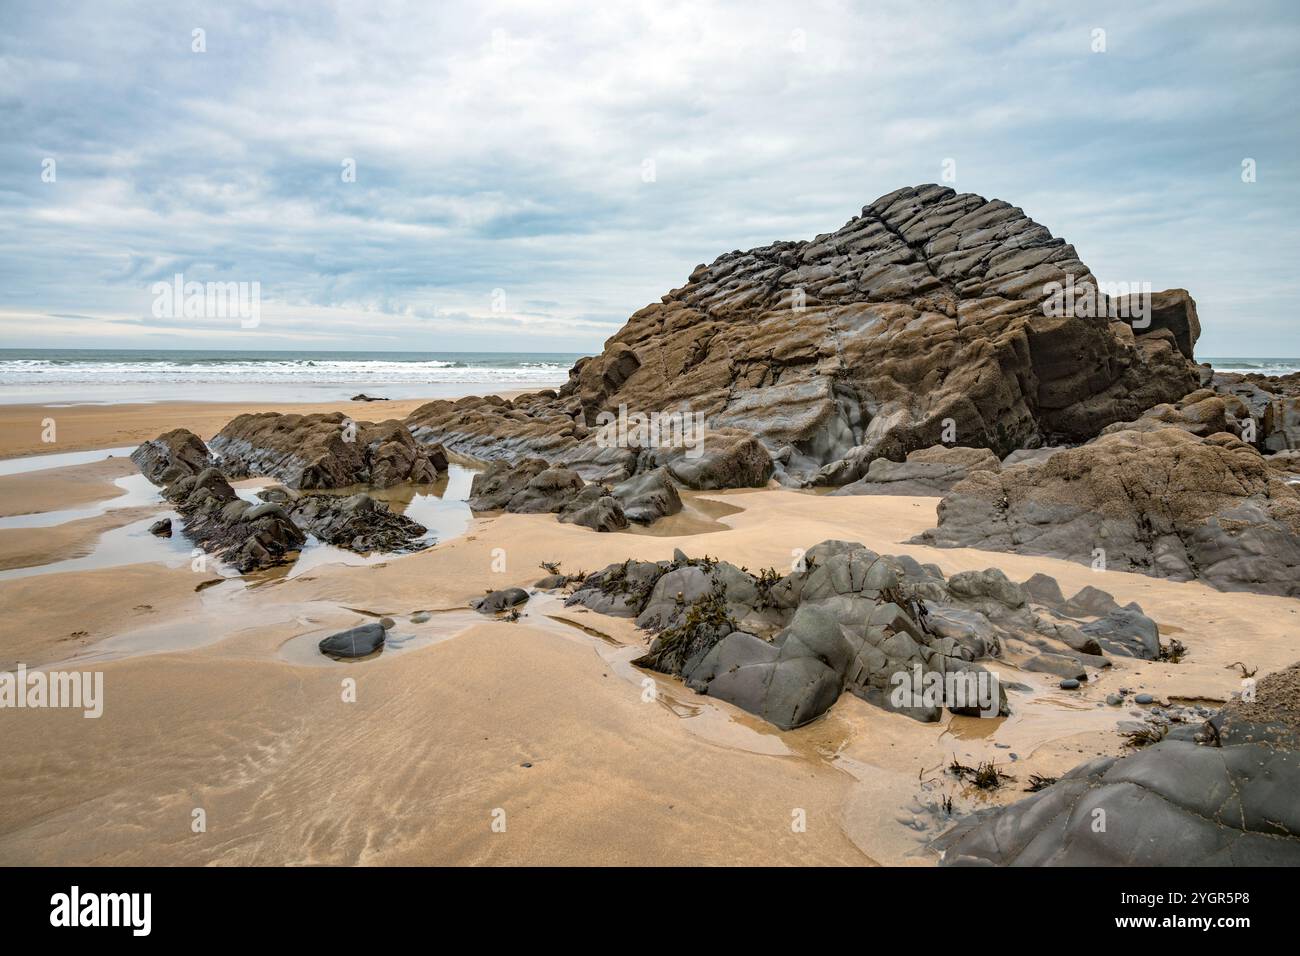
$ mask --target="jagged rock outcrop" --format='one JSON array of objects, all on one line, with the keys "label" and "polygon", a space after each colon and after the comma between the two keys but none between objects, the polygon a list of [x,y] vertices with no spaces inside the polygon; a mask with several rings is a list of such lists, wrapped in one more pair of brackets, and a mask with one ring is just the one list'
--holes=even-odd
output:
[{"label": "jagged rock outcrop", "polygon": [[[991,716],[1008,712],[1005,691],[978,662],[999,659],[1031,671],[1067,667],[1070,675],[1087,679],[1088,669],[1110,666],[1098,637],[1082,632],[1096,619],[1114,632],[1116,653],[1133,654],[1126,642],[1131,628],[1156,626],[1134,605],[1121,609],[1106,593],[1087,588],[1066,602],[1054,580],[1040,575],[1021,587],[996,569],[958,573],[947,579],[936,565],[922,565],[908,556],[880,556],[857,542],[827,541],[807,550],[804,567],[782,576],[770,568],[756,576],[729,563],[677,553],[670,562],[625,561],[585,576],[565,603],[628,618],[656,635],[638,665],[676,675],[697,692],[725,699],[786,729],[820,717],[846,690],[876,705],[925,721],[939,720],[944,708],[958,713]],[[982,678],[986,695],[977,706],[973,686]],[[937,695],[922,690],[937,685],[945,690]]]},{"label": "jagged rock outcrop", "polygon": [[960,481],[974,471],[984,470],[996,472],[1001,470],[1001,462],[991,450],[982,448],[948,447],[939,445],[909,453],[904,463],[882,458],[874,460],[863,477],[834,491],[832,495],[878,495],[939,496],[946,494]]},{"label": "jagged rock outcrop", "polygon": [[186,476],[195,475],[213,465],[213,459],[207,447],[198,436],[183,427],[162,433],[158,438],[144,442],[132,452],[130,457],[144,476],[157,485],[166,485]]},{"label": "jagged rock outcrop", "polygon": [[295,496],[287,506],[287,514],[296,525],[322,542],[363,554],[379,551],[397,553],[419,550],[429,544],[423,539],[429,529],[412,519],[392,512],[387,504],[361,492],[347,497],[324,494],[305,494]]},{"label": "jagged rock outcrop", "polygon": [[[931,185],[901,189],[882,197],[839,230],[807,242],[779,242],[745,252],[731,252],[693,271],[684,285],[634,314],[600,354],[578,362],[564,388],[511,400],[481,399],[429,403],[407,419],[415,437],[485,460],[539,458],[593,480],[621,482],[640,470],[667,465],[677,481],[692,487],[720,487],[718,480],[757,486],[770,474],[786,484],[843,484],[860,478],[877,457],[899,460],[952,434],[961,445],[989,448],[1001,458],[1017,449],[1088,440],[1112,422],[1133,420],[1156,403],[1175,401],[1201,385],[1200,371],[1191,357],[1200,329],[1194,302],[1182,289],[1151,295],[1149,315],[1134,315],[1137,298],[1104,296],[1072,247],[1007,203]],[[754,452],[735,462],[696,464],[679,452],[597,441],[597,434],[619,410],[704,415],[706,458],[715,433],[757,439],[773,465]],[[737,448],[729,436],[722,451],[729,455]]]},{"label": "jagged rock outcrop", "polygon": [[197,474],[183,476],[165,488],[162,495],[175,504],[183,519],[183,532],[196,544],[242,573],[269,567],[280,563],[305,544],[305,535],[278,504],[268,502],[253,504],[239,498],[224,476],[216,468],[208,468]]},{"label": "jagged rock outcrop", "polygon": [[1059,452],[1040,464],[970,474],[938,505],[938,527],[917,537],[916,543],[1044,555],[1091,563],[1096,548],[1104,552],[1106,567],[1183,580],[1198,579],[1218,588],[1300,596],[1300,493],[1252,447],[1225,433],[1200,438],[1181,428],[1167,427],[1149,431],[1121,430],[1074,449]]},{"label": "jagged rock outcrop", "polygon": [[576,472],[560,467],[550,467],[541,458],[529,458],[513,463],[498,459],[473,477],[468,505],[475,511],[504,511],[529,514],[556,514],[561,522],[578,524],[600,531],[616,531],[627,527],[629,522],[612,490],[598,483],[587,485]]},{"label": "jagged rock outcrop", "polygon": [[943,865],[1090,866],[1300,866],[1300,749],[1300,664],[1260,679],[1252,701],[1233,700],[1201,727],[1187,726],[1172,730],[1165,739],[1128,757],[1095,759],[1075,768],[1050,786],[1011,806],[977,811],[935,841]]},{"label": "jagged rock outcrop", "polygon": [[236,416],[210,441],[210,449],[219,458],[221,470],[233,479],[261,475],[276,478],[290,488],[306,490],[340,488],[361,484],[382,488],[406,482],[424,483],[436,480],[439,469],[446,470],[446,455],[440,447],[429,447],[415,441],[404,424],[396,420],[374,423],[354,421],[340,412],[306,415],[266,412]]},{"label": "jagged rock outcrop", "polygon": [[[1281,376],[1269,376],[1256,373],[1215,373],[1211,370],[1208,385],[1227,400],[1235,400],[1245,406],[1247,414],[1237,416],[1244,421],[1248,417],[1253,420],[1254,432],[1253,442],[1262,452],[1273,453],[1300,450],[1300,372]],[[1241,430],[1233,428],[1234,433],[1242,434]]]}]

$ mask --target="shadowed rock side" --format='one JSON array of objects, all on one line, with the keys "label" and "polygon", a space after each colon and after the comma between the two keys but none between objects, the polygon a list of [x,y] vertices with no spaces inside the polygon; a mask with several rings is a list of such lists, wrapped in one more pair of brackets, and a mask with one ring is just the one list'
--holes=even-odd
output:
[{"label": "shadowed rock side", "polygon": [[[713,438],[721,428],[758,439],[782,482],[843,484],[861,478],[874,458],[901,460],[911,451],[939,443],[949,418],[962,445],[991,448],[1000,458],[1019,448],[1087,440],[1111,422],[1133,419],[1152,405],[1175,400],[1195,389],[1201,380],[1191,352],[1200,331],[1194,303],[1181,289],[1153,296],[1150,325],[1136,330],[1122,319],[1107,318],[1110,302],[1102,297],[1095,317],[1044,314],[1048,283],[1092,290],[1095,281],[1072,247],[1007,203],[932,185],[898,190],[875,201],[841,229],[808,242],[779,242],[747,252],[732,252],[694,270],[685,285],[635,313],[599,355],[579,361],[564,388],[514,400],[482,399],[430,403],[409,416],[415,437],[486,459],[535,457],[571,468],[589,479],[621,481],[646,465],[668,464],[637,447],[597,441],[603,413],[685,410],[706,416],[704,459],[714,455]],[[754,472],[697,464],[695,471],[755,484]]]},{"label": "shadowed rock side", "polygon": [[938,527],[917,537],[916,543],[1016,552],[1092,562],[1095,548],[1104,551],[1106,567],[1183,580],[1198,579],[1222,589],[1300,596],[1300,492],[1254,448],[1223,432],[1203,439],[1180,427],[1164,427],[1152,431],[1120,430],[1077,448],[1061,451],[1040,464],[971,473],[938,506]]},{"label": "shadowed rock side", "polygon": [[[925,721],[939,720],[945,706],[956,713],[991,716],[1008,713],[1005,690],[992,681],[986,697],[923,699],[917,681],[947,681],[952,674],[983,675],[979,661],[995,658],[1076,680],[1088,680],[1088,668],[1109,667],[1108,652],[1154,659],[1160,651],[1156,626],[1135,604],[1121,609],[1107,593],[1087,589],[1066,602],[1054,580],[1041,575],[1021,586],[994,569],[945,577],[936,565],[922,565],[908,556],[880,556],[857,542],[825,541],[806,552],[804,568],[782,576],[770,568],[756,576],[729,563],[677,553],[672,561],[616,563],[583,578],[565,603],[628,618],[656,634],[647,654],[634,663],[682,678],[692,690],[729,701],[787,730],[818,718],[847,690],[876,705]],[[919,696],[893,694],[908,679]],[[553,575],[543,583],[559,588],[568,582],[562,575]]]},{"label": "shadowed rock side", "polygon": [[[978,811],[935,841],[944,865],[1185,866],[1300,866],[1300,724],[1300,664],[1259,680],[1253,702],[1231,701],[1202,727],[1177,727],[1162,741],[1125,758],[1100,758],[1079,766],[1047,788],[1011,806]],[[1095,828],[1099,810],[1104,813],[1105,829]]]},{"label": "shadowed rock side", "polygon": [[441,448],[424,446],[414,440],[402,421],[392,420],[379,423],[355,422],[340,412],[308,415],[290,415],[270,412],[240,415],[227,424],[209,443],[225,474],[234,479],[257,475],[274,477],[292,489],[326,489],[361,484],[382,488],[405,482],[420,483],[436,481],[439,470],[446,471],[447,459]]}]

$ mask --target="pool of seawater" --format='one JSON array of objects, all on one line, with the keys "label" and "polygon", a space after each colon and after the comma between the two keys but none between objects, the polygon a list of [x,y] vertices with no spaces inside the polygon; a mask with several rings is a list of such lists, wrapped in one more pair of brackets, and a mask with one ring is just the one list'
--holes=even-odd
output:
[{"label": "pool of seawater", "polygon": [[35,471],[92,463],[112,457],[128,457],[136,446],[123,447],[86,451],[46,454],[0,460],[0,476],[20,474]]},{"label": "pool of seawater", "polygon": [[141,474],[133,474],[114,479],[114,485],[122,490],[123,494],[80,508],[4,517],[0,517],[0,529],[33,528],[51,527],[74,521],[97,517],[111,511],[153,505],[162,505],[161,490]]},{"label": "pool of seawater", "polygon": [[[160,490],[139,473],[116,479],[113,483],[125,493],[83,508],[0,518],[0,529],[44,528],[103,515],[111,510],[156,506],[157,511],[142,519],[102,533],[90,553],[81,557],[0,572],[0,581],[43,574],[90,570],[141,563],[160,563],[174,568],[193,560],[195,546],[180,530],[180,518],[161,497]],[[429,529],[417,543],[416,551],[461,536],[474,519],[466,501],[476,470],[451,463],[447,474],[431,485],[406,485],[385,489],[353,488],[328,491],[343,497],[363,490],[389,505],[391,510],[412,518]],[[314,568],[334,564],[357,566],[379,563],[401,555],[393,552],[374,552],[363,556],[319,541],[311,536],[291,566],[278,568],[275,577],[295,577]],[[253,503],[263,502],[257,493],[276,483],[262,477],[236,482],[233,486],[239,497]],[[163,517],[172,518],[174,530],[170,538],[156,537],[147,528]],[[234,575],[215,556],[207,555],[207,567],[224,575]]]}]

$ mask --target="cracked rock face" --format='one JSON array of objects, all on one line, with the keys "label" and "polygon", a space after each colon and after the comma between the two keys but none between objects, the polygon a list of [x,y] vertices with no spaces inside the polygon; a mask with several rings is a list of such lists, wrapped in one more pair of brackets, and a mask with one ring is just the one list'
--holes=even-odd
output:
[{"label": "cracked rock face", "polygon": [[163,433],[155,439],[146,441],[133,451],[130,457],[144,476],[157,485],[167,485],[182,477],[195,475],[214,464],[207,447],[198,436],[186,429],[180,428]]},{"label": "cracked rock face", "polygon": [[938,505],[938,527],[917,537],[916,543],[1008,551],[1092,562],[1095,548],[1105,550],[1106,567],[1183,580],[1197,579],[1222,589],[1300,596],[1300,493],[1251,446],[1221,432],[1204,440],[1178,427],[1149,431],[1119,430],[1080,447],[1059,452],[1040,464],[972,473]]},{"label": "cracked rock face", "polygon": [[436,481],[439,463],[445,471],[447,458],[440,447],[427,447],[416,442],[402,422],[392,420],[379,423],[356,422],[339,412],[308,415],[288,415],[270,412],[240,415],[227,424],[209,443],[220,461],[222,470],[231,477],[272,476],[290,488],[302,490],[340,488],[361,484],[382,488],[406,482],[423,483]]},{"label": "cracked rock face", "polygon": [[[1202,729],[1175,730],[1164,740],[1125,758],[1099,758],[1075,768],[1057,782],[1014,805],[977,812],[935,841],[944,865],[1185,866],[1300,866],[1300,752],[1296,749],[1300,720],[1300,664],[1259,680],[1255,702],[1231,701]],[[1104,818],[1104,831],[1093,825]]]},{"label": "cracked rock face", "polygon": [[[571,468],[590,480],[623,481],[649,449],[599,446],[594,435],[604,416],[619,412],[688,411],[706,416],[705,456],[714,430],[753,437],[772,458],[775,477],[786,484],[843,484],[861,478],[874,458],[904,459],[908,452],[939,444],[949,424],[961,445],[989,448],[1001,458],[1017,449],[1090,439],[1111,422],[1133,420],[1153,404],[1175,401],[1198,387],[1201,372],[1191,359],[1199,328],[1194,301],[1182,290],[1155,294],[1147,321],[1126,322],[1115,300],[1081,294],[1096,283],[1072,247],[1007,203],[931,185],[901,189],[880,198],[840,229],[807,242],[784,242],[726,255],[693,271],[685,284],[634,314],[600,354],[578,362],[563,389],[513,400],[481,399],[429,403],[407,419],[416,438],[489,460],[535,457]],[[767,465],[754,454],[738,469],[727,462],[691,468],[673,477],[693,487],[727,487],[716,480],[757,484]],[[1042,307],[1053,283],[1081,291],[1051,316]],[[667,455],[653,455],[641,465],[678,467]]]}]

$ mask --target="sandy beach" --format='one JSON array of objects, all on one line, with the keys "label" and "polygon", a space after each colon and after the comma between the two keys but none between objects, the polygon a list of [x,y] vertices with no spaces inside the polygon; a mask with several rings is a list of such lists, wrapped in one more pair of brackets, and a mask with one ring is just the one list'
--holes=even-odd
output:
[{"label": "sandy beach", "polygon": [[[85,404],[63,405],[0,404],[0,459],[132,446],[173,428],[184,427],[207,439],[235,416],[249,412],[275,411],[284,414],[305,414],[339,411],[361,420],[380,421],[390,418],[403,418],[428,399],[404,399],[369,402],[352,401],[287,403],[231,402],[186,402],[166,401],[132,404]],[[55,423],[55,441],[49,442],[42,437],[49,419]],[[516,390],[489,392],[507,398],[520,393]]]},{"label": "sandy beach", "polygon": [[[1240,686],[1232,661],[1244,660],[1264,674],[1296,659],[1297,601],[1117,572],[1096,572],[1076,562],[904,543],[934,523],[934,497],[835,497],[775,488],[689,493],[677,528],[600,534],[542,513],[477,516],[464,534],[420,552],[362,566],[323,563],[297,575],[276,570],[232,578],[193,568],[186,558],[8,577],[17,570],[96,553],[107,532],[166,511],[165,502],[108,511],[48,527],[0,529],[0,602],[5,608],[0,665],[103,671],[103,717],[56,709],[8,711],[0,775],[0,859],[12,864],[732,864],[931,865],[937,856],[923,845],[945,825],[936,808],[945,795],[965,809],[1019,799],[1030,774],[1057,775],[1092,756],[1125,751],[1116,727],[1128,711],[1104,706],[1105,695],[1124,685],[1162,700],[1223,701]],[[1189,649],[1181,664],[1118,657],[1078,692],[1061,692],[1053,676],[996,664],[1003,677],[1023,684],[1008,719],[952,717],[926,725],[844,694],[823,719],[785,732],[723,701],[695,694],[676,679],[631,666],[648,641],[630,622],[570,607],[545,592],[533,595],[518,622],[484,619],[466,605],[488,589],[534,584],[544,561],[590,570],[616,561],[707,554],[750,568],[790,566],[792,549],[841,538],[957,571],[998,566],[1014,581],[1049,573],[1068,594],[1089,584],[1141,605],[1167,636],[1186,636]],[[207,438],[239,408],[171,404],[164,406],[61,409],[59,451],[115,447],[182,425]],[[133,465],[113,459],[0,478],[5,515],[30,516],[110,505]],[[339,664],[314,652],[322,635],[387,615],[401,641],[374,660]],[[1017,782],[991,794],[973,789],[943,772],[954,757],[969,765],[992,759]],[[0,456],[28,455],[40,447],[24,435],[23,413],[4,409]],[[371,418],[400,413],[399,403],[345,408]],[[194,833],[194,811],[203,810],[207,829]]]}]

